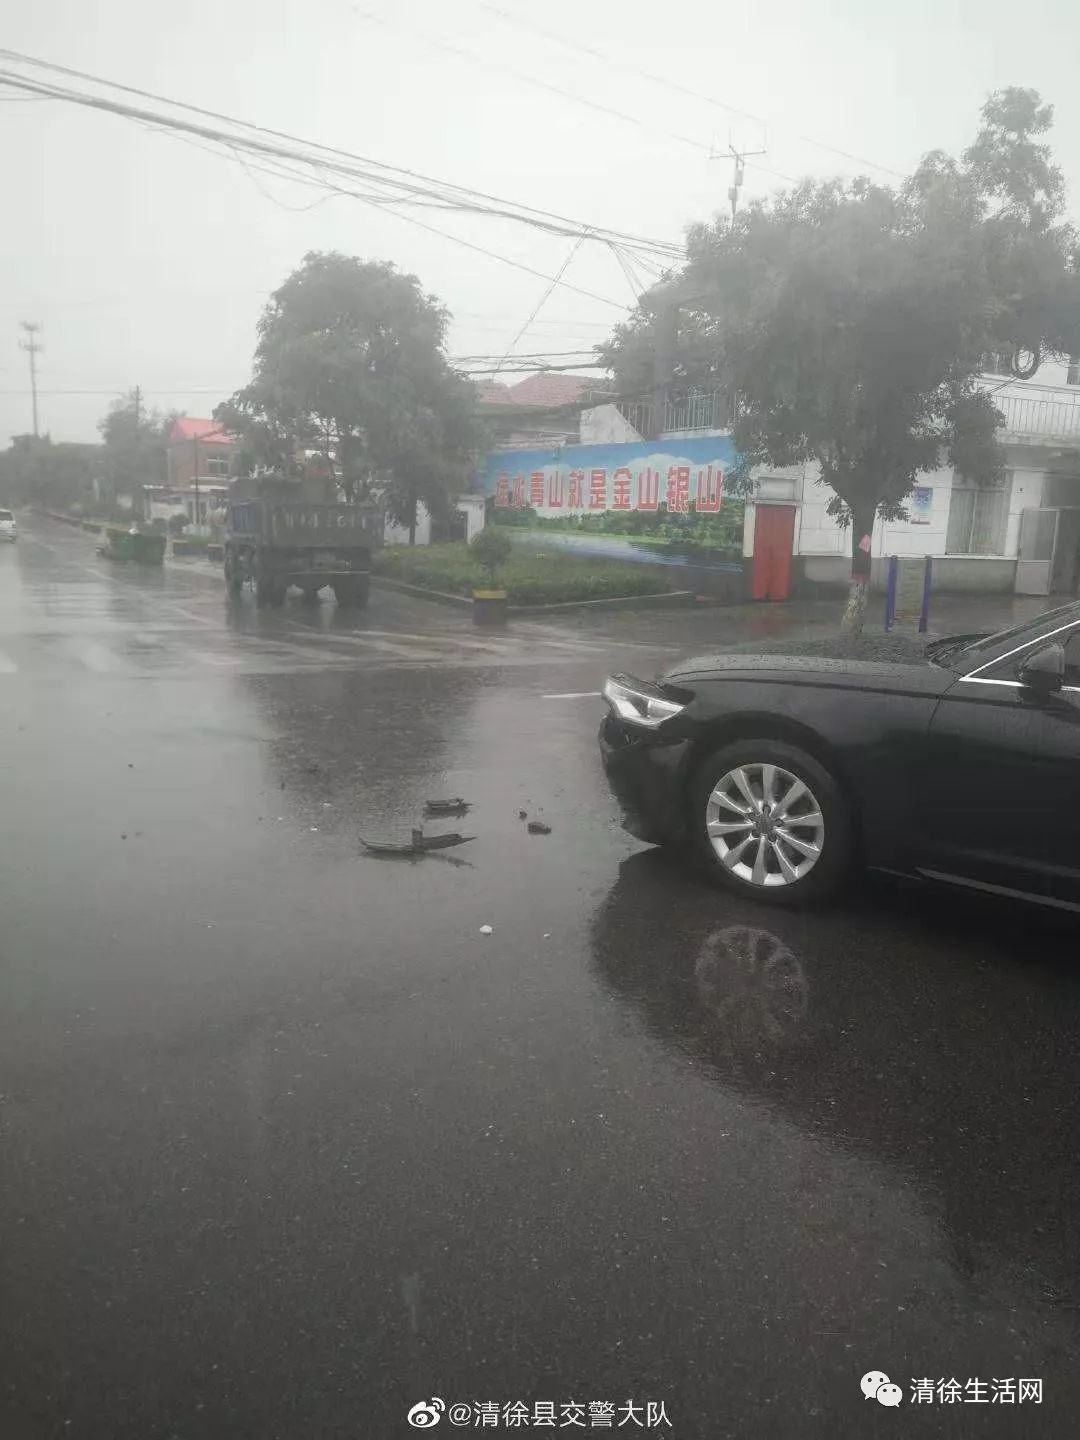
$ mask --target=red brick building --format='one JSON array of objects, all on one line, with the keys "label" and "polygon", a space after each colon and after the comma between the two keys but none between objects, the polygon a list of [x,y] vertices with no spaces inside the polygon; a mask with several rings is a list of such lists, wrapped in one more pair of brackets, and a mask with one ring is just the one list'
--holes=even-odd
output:
[{"label": "red brick building", "polygon": [[214,420],[184,416],[174,421],[166,446],[168,488],[179,491],[194,489],[197,477],[200,487],[219,487],[228,484],[231,459],[236,442],[223,432]]}]

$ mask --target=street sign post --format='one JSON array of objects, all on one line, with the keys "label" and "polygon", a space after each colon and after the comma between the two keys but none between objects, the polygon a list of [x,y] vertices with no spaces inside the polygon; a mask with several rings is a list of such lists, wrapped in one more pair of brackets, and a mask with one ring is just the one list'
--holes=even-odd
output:
[{"label": "street sign post", "polygon": [[905,557],[891,556],[889,560],[885,620],[885,630],[912,633],[925,633],[928,628],[930,594],[932,585],[932,557]]}]

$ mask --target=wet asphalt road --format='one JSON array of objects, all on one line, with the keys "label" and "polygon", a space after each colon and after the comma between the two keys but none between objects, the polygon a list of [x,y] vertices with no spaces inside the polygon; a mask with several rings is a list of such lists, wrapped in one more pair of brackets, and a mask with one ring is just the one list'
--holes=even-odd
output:
[{"label": "wet asphalt road", "polygon": [[[485,636],[453,612],[382,592],[362,615],[227,606],[217,581],[197,568],[144,574],[98,561],[88,536],[39,520],[0,559],[0,907],[2,1104],[0,1434],[4,1440],[274,1440],[412,1435],[405,1414],[417,1401],[553,1403],[568,1434],[566,1403],[614,1402],[615,1422],[588,1430],[697,1436],[1074,1435],[1080,1391],[1076,1362],[1080,1294],[1077,931],[1058,921],[878,886],[863,886],[842,910],[795,916],[732,902],[619,832],[594,756],[599,700],[541,698],[596,689],[605,667],[655,669],[676,618],[536,624]],[[416,864],[364,857],[358,836],[405,835],[431,795],[470,799],[470,846]],[[911,1379],[1043,1379],[1043,1404],[911,1403]],[[903,1386],[905,1419],[860,1395],[859,1376],[880,1369]],[[626,1419],[626,1401],[665,1406],[670,1426]],[[552,835],[528,836],[518,810],[548,821]],[[693,614],[694,636],[731,621]]]}]

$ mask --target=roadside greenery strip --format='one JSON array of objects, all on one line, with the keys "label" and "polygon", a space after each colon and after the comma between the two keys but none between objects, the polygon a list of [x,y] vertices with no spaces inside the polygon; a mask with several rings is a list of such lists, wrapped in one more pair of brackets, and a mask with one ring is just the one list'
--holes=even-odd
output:
[{"label": "roadside greenery strip", "polygon": [[[500,584],[506,589],[510,605],[539,605],[581,600],[604,599],[668,593],[671,587],[635,563],[601,562],[581,557],[520,553],[516,549],[499,572]],[[467,596],[488,582],[486,575],[461,542],[420,547],[392,546],[376,554],[373,573],[427,589]]]}]

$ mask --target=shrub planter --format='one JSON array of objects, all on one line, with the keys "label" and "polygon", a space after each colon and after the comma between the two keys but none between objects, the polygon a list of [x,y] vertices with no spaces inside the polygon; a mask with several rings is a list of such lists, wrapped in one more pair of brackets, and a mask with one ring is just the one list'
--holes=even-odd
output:
[{"label": "shrub planter", "polygon": [[106,527],[107,544],[98,550],[106,558],[122,561],[133,561],[144,564],[161,565],[164,559],[165,541],[164,536],[142,533],[134,533],[115,527]]},{"label": "shrub planter", "polygon": [[165,536],[151,533],[140,533],[130,538],[134,540],[133,553],[134,560],[139,563],[159,566],[163,564],[165,551]]},{"label": "shrub planter", "polygon": [[480,626],[504,626],[507,621],[507,593],[505,589],[493,589],[474,589],[473,594],[473,623]]}]

